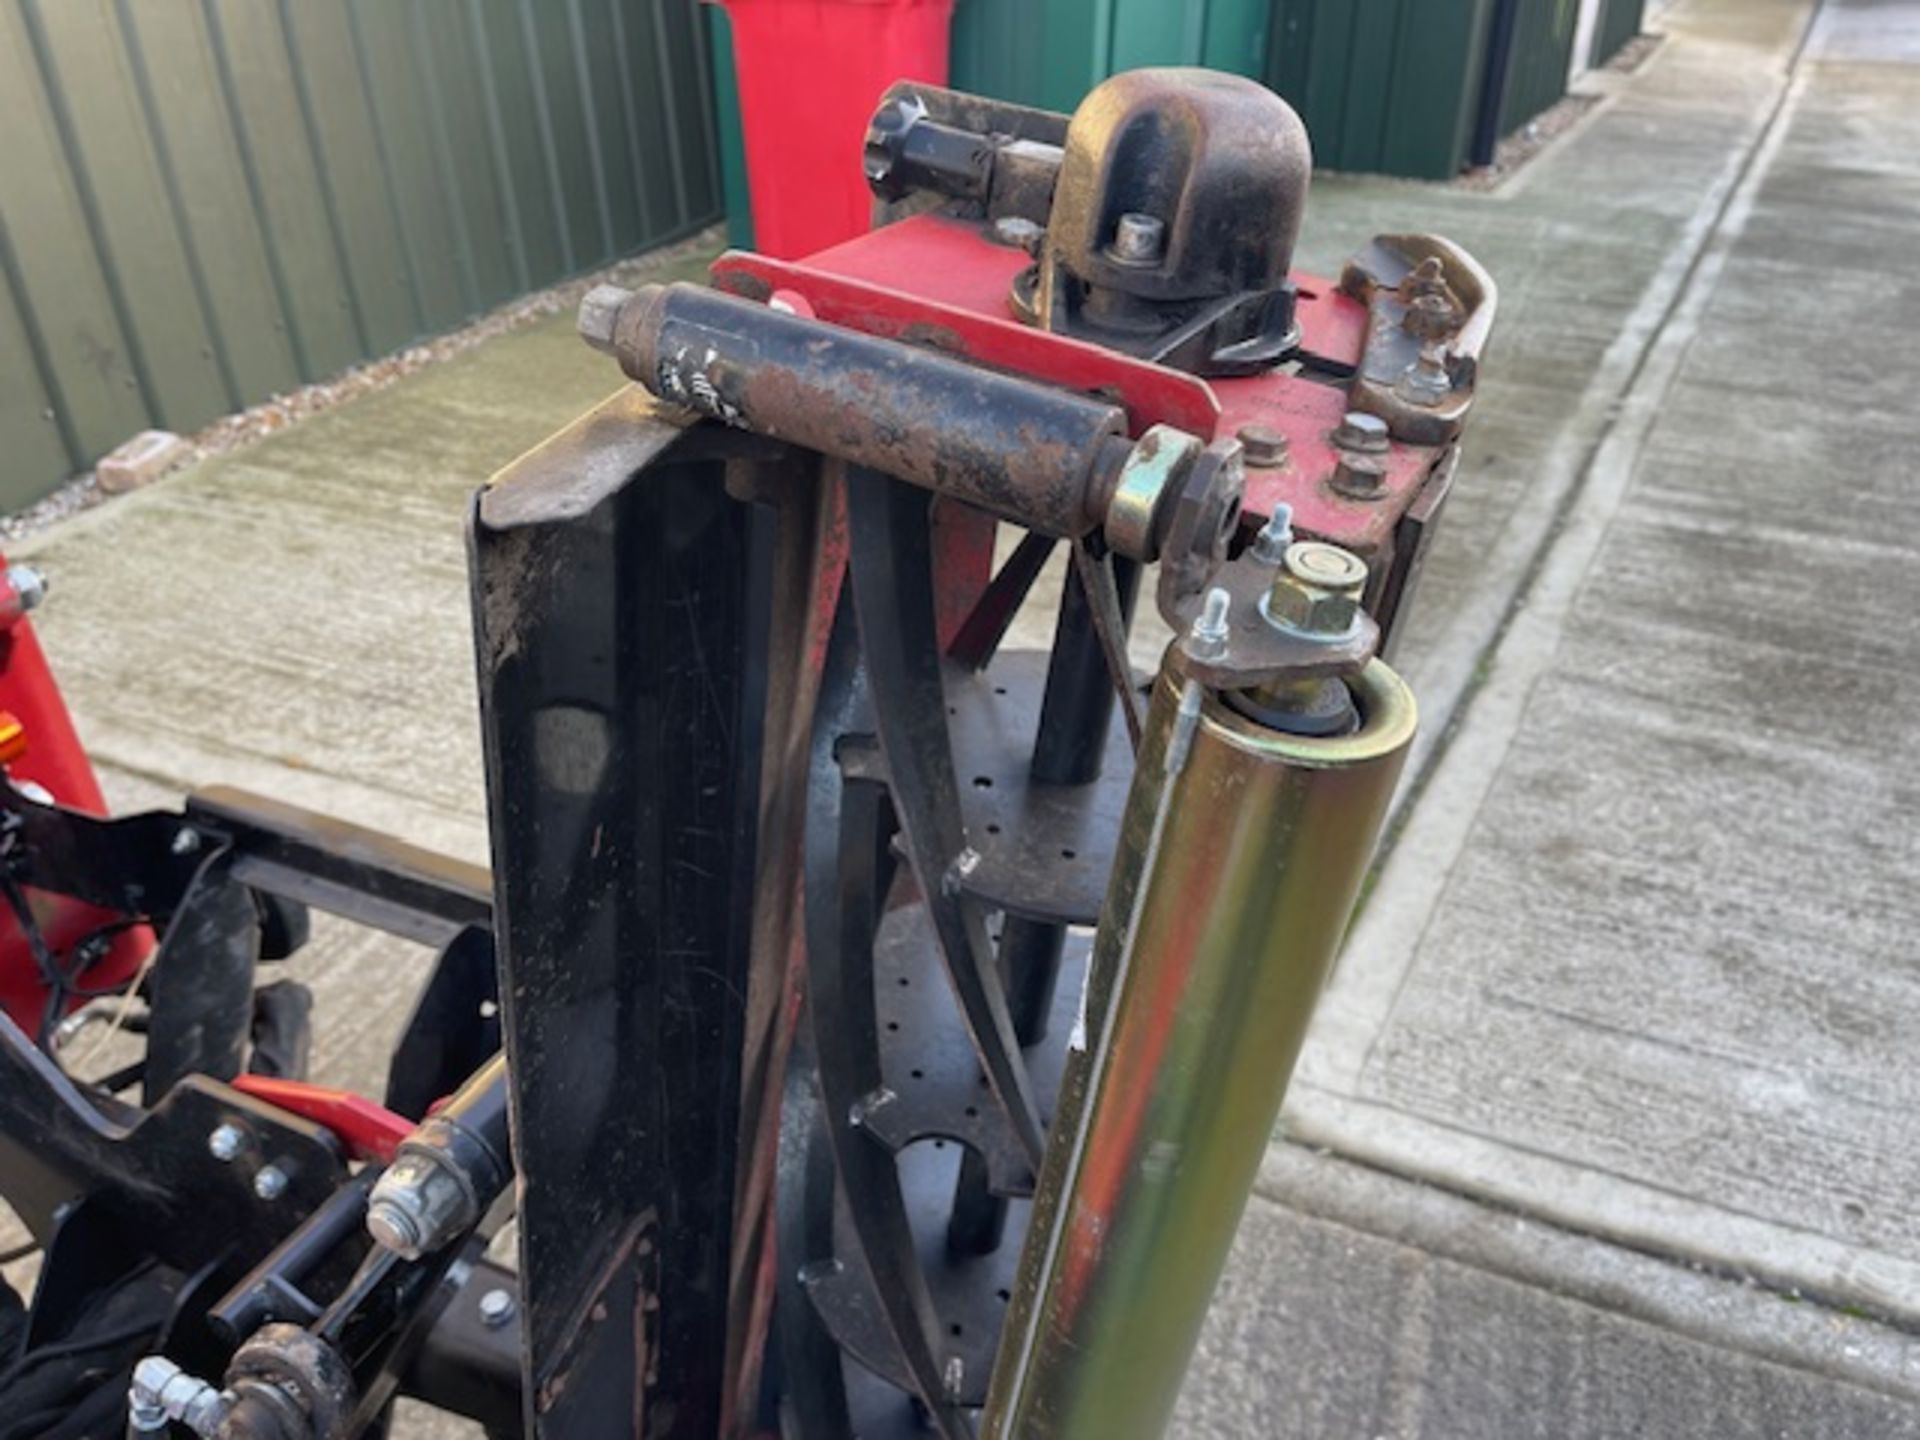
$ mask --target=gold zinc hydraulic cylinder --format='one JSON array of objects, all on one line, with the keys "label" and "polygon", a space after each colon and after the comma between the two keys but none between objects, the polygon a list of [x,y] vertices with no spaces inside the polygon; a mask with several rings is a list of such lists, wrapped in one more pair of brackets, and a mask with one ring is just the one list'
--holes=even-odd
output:
[{"label": "gold zinc hydraulic cylinder", "polygon": [[1405,684],[1370,652],[1377,634],[1360,604],[1367,568],[1335,546],[1291,540],[1284,513],[1209,588],[1185,636],[1170,648],[1157,681],[1091,964],[1082,1035],[1076,1034],[981,1432],[991,1440],[1147,1440],[1163,1433],[1277,1115],[1313,1010],[1351,915],[1416,725],[1415,704]]}]

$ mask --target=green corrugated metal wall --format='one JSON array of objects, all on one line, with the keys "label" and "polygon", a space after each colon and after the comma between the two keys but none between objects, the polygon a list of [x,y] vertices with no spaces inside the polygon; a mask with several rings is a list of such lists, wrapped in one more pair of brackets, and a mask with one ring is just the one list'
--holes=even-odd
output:
[{"label": "green corrugated metal wall", "polygon": [[1574,37],[1578,25],[1579,0],[1523,0],[1520,11],[1502,116],[1503,133],[1510,133],[1559,101],[1566,93]]},{"label": "green corrugated metal wall", "polygon": [[1457,174],[1467,157],[1481,84],[1492,7],[1491,0],[1277,0],[1267,83],[1298,108],[1313,140],[1316,163],[1327,169],[1378,172],[1439,179]]},{"label": "green corrugated metal wall", "polygon": [[1056,110],[1071,111],[1090,88],[1116,71],[1151,65],[1199,65],[1259,77],[1264,68],[1272,0],[957,0],[952,37],[951,72],[954,87]]},{"label": "green corrugated metal wall", "polygon": [[[1070,112],[1090,87],[1114,71],[1148,64],[1202,64],[1261,78],[1302,110],[1323,167],[1435,178],[1450,178],[1467,162],[1494,7],[1491,0],[958,0],[953,31],[952,73],[955,86]],[[1505,127],[1515,129],[1563,96],[1579,0],[1524,0],[1506,92]],[[1609,0],[1602,31],[1637,31],[1642,0]]]},{"label": "green corrugated metal wall", "polygon": [[0,509],[19,507],[142,427],[192,431],[214,417],[450,327],[516,294],[711,223],[723,210],[703,26],[691,0],[0,0],[0,431]]},{"label": "green corrugated metal wall", "polygon": [[1641,31],[1644,20],[1645,0],[1602,0],[1602,13],[1595,27],[1588,63],[1596,67],[1605,64],[1629,41],[1635,38]]}]

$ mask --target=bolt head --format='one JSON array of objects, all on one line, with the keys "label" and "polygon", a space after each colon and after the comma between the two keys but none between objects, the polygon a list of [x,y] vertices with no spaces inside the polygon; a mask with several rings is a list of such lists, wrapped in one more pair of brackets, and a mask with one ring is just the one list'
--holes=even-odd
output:
[{"label": "bolt head", "polygon": [[994,221],[992,228],[993,237],[1000,244],[1023,250],[1029,254],[1036,253],[1045,234],[1044,227],[1031,220],[1017,216],[1005,216]]},{"label": "bolt head", "polygon": [[1376,499],[1384,493],[1385,467],[1377,457],[1354,454],[1341,457],[1336,465],[1330,484],[1336,492],[1354,499]]},{"label": "bolt head", "polygon": [[289,1184],[289,1177],[279,1166],[270,1164],[261,1168],[254,1176],[253,1191],[259,1199],[270,1202],[278,1199],[285,1194]]},{"label": "bolt head", "polygon": [[1163,253],[1165,241],[1165,223],[1158,217],[1141,212],[1126,212],[1119,217],[1110,253],[1111,258],[1120,263],[1130,265],[1149,265],[1158,261]]},{"label": "bolt head", "polygon": [[1320,542],[1300,541],[1288,547],[1279,573],[1275,578],[1264,606],[1268,620],[1302,634],[1332,638],[1348,635],[1357,621],[1368,568],[1359,558],[1341,548]]},{"label": "bolt head", "polygon": [[21,610],[25,612],[35,610],[44,600],[49,587],[43,574],[33,567],[21,563],[6,567],[6,581],[15,593]]},{"label": "bolt head", "polygon": [[500,1328],[511,1320],[517,1308],[514,1298],[506,1289],[494,1288],[485,1292],[479,1299],[478,1310],[483,1323],[490,1328]]},{"label": "bolt head", "polygon": [[244,1146],[245,1134],[238,1126],[231,1123],[221,1123],[208,1136],[208,1147],[210,1155],[222,1162],[231,1162]]},{"label": "bolt head", "polygon": [[912,126],[927,113],[924,103],[914,96],[892,98],[880,106],[870,120],[872,130],[888,134],[902,132]]},{"label": "bolt head", "polygon": [[1276,468],[1287,464],[1291,443],[1285,433],[1268,425],[1253,423],[1241,427],[1237,436],[1242,445],[1245,465],[1256,468]]},{"label": "bolt head", "polygon": [[1347,550],[1331,544],[1315,541],[1299,541],[1289,547],[1283,559],[1287,572],[1299,581],[1327,588],[1357,592],[1365,583],[1368,572],[1364,562]]},{"label": "bolt head", "polygon": [[1330,437],[1336,447],[1366,453],[1385,452],[1389,447],[1389,427],[1380,416],[1358,411],[1351,411],[1346,413]]},{"label": "bolt head", "polygon": [[581,300],[577,321],[579,334],[593,349],[610,354],[615,352],[614,338],[621,309],[633,293],[620,286],[603,284],[594,286]]},{"label": "bolt head", "polygon": [[177,856],[191,855],[199,850],[201,841],[198,832],[189,827],[183,827],[174,836],[170,844],[171,852]]}]

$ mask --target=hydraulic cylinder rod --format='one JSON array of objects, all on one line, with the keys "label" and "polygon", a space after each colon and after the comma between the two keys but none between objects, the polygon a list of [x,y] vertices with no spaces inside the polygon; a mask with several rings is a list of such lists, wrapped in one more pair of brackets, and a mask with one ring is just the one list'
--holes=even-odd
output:
[{"label": "hydraulic cylinder rod", "polygon": [[1289,733],[1283,704],[1244,705],[1164,665],[1150,713],[1092,962],[1084,1035],[1075,1039],[982,1429],[989,1440],[1098,1440],[1158,1436],[1167,1424],[1320,991],[1350,917],[1416,723],[1411,692],[1377,659],[1346,680],[1358,723],[1340,735]]}]

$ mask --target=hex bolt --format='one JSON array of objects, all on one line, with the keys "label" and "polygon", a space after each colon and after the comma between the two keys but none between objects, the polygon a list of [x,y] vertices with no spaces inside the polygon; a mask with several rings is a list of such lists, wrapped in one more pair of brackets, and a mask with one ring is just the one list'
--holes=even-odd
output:
[{"label": "hex bolt", "polygon": [[1315,541],[1297,541],[1287,548],[1279,571],[1261,608],[1270,622],[1303,636],[1327,639],[1340,639],[1350,634],[1358,620],[1361,598],[1368,574],[1367,565],[1356,556],[1337,546]]},{"label": "hex bolt", "polygon": [[1236,435],[1242,446],[1245,465],[1256,468],[1279,468],[1288,462],[1291,442],[1286,434],[1273,427],[1255,422],[1241,427]]},{"label": "hex bolt", "polygon": [[1281,563],[1288,548],[1295,541],[1291,524],[1292,506],[1282,502],[1276,504],[1266,524],[1257,535],[1251,548],[1254,558],[1264,564],[1277,566]]},{"label": "hex bolt", "polygon": [[1207,659],[1217,658],[1226,652],[1229,634],[1230,593],[1222,587],[1214,587],[1207,592],[1200,613],[1191,624],[1188,640],[1188,650],[1197,657]]},{"label": "hex bolt", "polygon": [[1330,436],[1335,447],[1367,453],[1386,452],[1389,447],[1389,427],[1381,417],[1361,411],[1348,411]]},{"label": "hex bolt", "polygon": [[254,1176],[253,1191],[259,1199],[270,1202],[278,1199],[286,1192],[289,1182],[288,1174],[277,1165],[269,1164],[262,1167]]},{"label": "hex bolt", "polygon": [[513,1296],[504,1288],[493,1288],[483,1293],[478,1303],[478,1311],[483,1324],[489,1328],[496,1329],[503,1327],[513,1318],[517,1307]]},{"label": "hex bolt", "polygon": [[183,826],[174,836],[169,848],[175,856],[186,856],[198,852],[201,842],[198,832],[191,828]]},{"label": "hex bolt", "polygon": [[25,612],[34,610],[45,600],[48,584],[43,574],[33,567],[21,563],[6,567],[6,581],[15,593],[21,610]]},{"label": "hex bolt", "polygon": [[1314,584],[1331,589],[1351,589],[1364,584],[1367,574],[1366,566],[1359,558],[1343,548],[1322,542],[1306,541],[1290,546],[1284,558],[1288,573],[1304,583]]},{"label": "hex bolt", "polygon": [[614,354],[616,349],[614,337],[621,309],[634,293],[617,285],[601,284],[593,287],[583,296],[578,310],[577,325],[579,334],[593,348],[603,353]]},{"label": "hex bolt", "polygon": [[1378,458],[1359,454],[1341,455],[1329,483],[1336,492],[1353,499],[1376,500],[1385,494],[1385,467]]},{"label": "hex bolt", "polygon": [[1029,219],[1018,216],[1004,216],[992,222],[992,237],[1000,244],[1025,251],[1029,254],[1035,254],[1045,234],[1044,227]]},{"label": "hex bolt", "polygon": [[1129,265],[1151,265],[1161,258],[1165,241],[1165,223],[1160,218],[1140,212],[1126,212],[1119,217],[1110,254],[1115,261]]},{"label": "hex bolt", "polygon": [[208,1150],[213,1157],[222,1162],[230,1162],[236,1158],[245,1143],[245,1135],[239,1126],[229,1122],[216,1126],[208,1136]]}]

